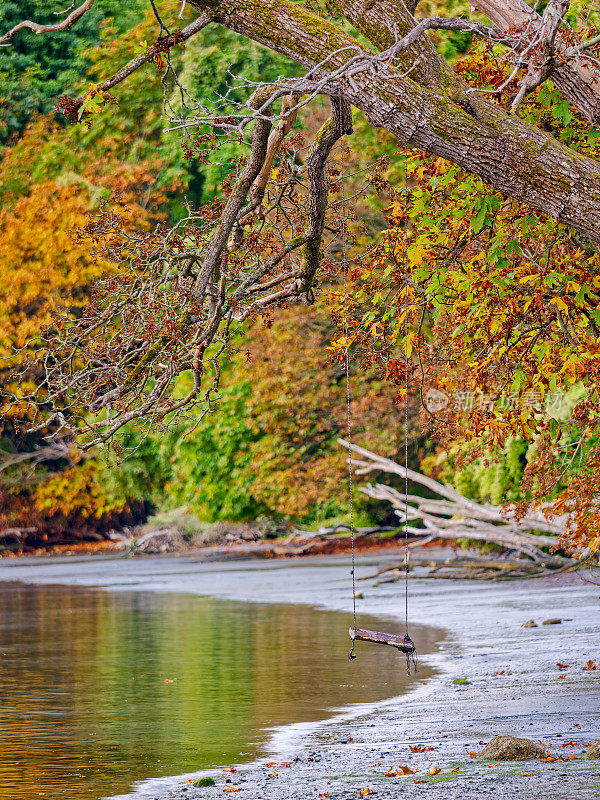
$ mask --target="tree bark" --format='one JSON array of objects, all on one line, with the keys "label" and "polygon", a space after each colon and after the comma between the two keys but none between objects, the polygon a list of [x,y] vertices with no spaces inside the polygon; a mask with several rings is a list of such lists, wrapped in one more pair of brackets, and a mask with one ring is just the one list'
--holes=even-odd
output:
[{"label": "tree bark", "polygon": [[[403,54],[401,66],[378,65],[377,70],[369,70],[341,76],[324,91],[337,95],[341,89],[344,99],[361,110],[373,125],[388,130],[401,143],[447,159],[479,177],[493,189],[545,213],[595,241],[600,243],[600,164],[566,147],[547,133],[524,122],[471,89],[440,57],[425,36]],[[320,78],[345,64],[363,48],[358,41],[330,22],[288,0],[254,0],[250,5],[244,0],[192,0],[194,6],[225,26],[295,60]],[[382,50],[394,39],[390,29],[395,23],[399,34],[409,29],[411,18],[402,2],[388,0],[349,0],[339,4],[347,18]],[[402,76],[398,69],[413,66],[411,74]]]},{"label": "tree bark", "polygon": [[[551,72],[551,79],[564,96],[581,112],[588,121],[595,123],[600,122],[600,70],[589,62],[580,57],[567,64],[558,64]],[[541,16],[523,0],[471,0],[473,6],[486,16],[491,22],[504,32],[529,25],[536,26],[541,23]]]}]

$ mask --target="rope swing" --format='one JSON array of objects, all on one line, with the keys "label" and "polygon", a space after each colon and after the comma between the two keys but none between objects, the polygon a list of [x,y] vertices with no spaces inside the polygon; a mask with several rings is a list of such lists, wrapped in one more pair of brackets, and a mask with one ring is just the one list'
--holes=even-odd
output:
[{"label": "rope swing", "polygon": [[[344,148],[341,106],[343,101],[340,91],[339,101],[340,105],[341,201],[342,261],[344,293],[345,372],[346,384],[347,437],[348,449],[348,477],[350,510],[352,599],[353,607],[352,611],[353,619],[349,632],[352,643],[348,656],[349,661],[355,660],[355,640],[388,645],[394,647],[406,655],[407,674],[411,675],[411,663],[416,672],[415,646],[409,634],[408,621],[408,512],[404,515],[405,597],[405,635],[393,634],[357,628],[355,562],[355,538],[353,498],[351,400],[349,358],[348,280],[348,271],[344,181],[345,177]],[[404,178],[405,207],[404,252],[405,282],[404,288],[405,312],[405,343],[408,330],[408,268],[406,255],[408,242],[408,156],[406,146],[404,152]],[[408,353],[405,345],[405,355],[404,453],[406,465],[408,459]],[[408,498],[408,479],[405,473],[405,498]]]}]

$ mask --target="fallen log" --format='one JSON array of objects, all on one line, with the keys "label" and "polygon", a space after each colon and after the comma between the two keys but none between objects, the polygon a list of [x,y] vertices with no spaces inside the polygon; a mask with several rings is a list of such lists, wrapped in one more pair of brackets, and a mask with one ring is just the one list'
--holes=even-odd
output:
[{"label": "fallen log", "polygon": [[505,549],[520,552],[544,567],[572,565],[574,560],[550,555],[541,548],[553,548],[564,531],[566,516],[548,521],[541,511],[532,511],[521,519],[517,519],[511,507],[502,508],[468,499],[451,487],[372,452],[339,438],[338,443],[353,452],[352,465],[358,476],[377,470],[397,475],[423,487],[436,494],[435,499],[401,491],[385,484],[367,484],[359,490],[371,498],[389,501],[394,507],[401,526],[414,536],[436,537],[453,540],[464,539],[496,544]]}]

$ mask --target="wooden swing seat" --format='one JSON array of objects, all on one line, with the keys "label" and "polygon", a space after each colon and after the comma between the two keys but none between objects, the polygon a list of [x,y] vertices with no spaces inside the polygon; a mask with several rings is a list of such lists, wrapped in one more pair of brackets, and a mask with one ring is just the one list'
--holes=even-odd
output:
[{"label": "wooden swing seat", "polygon": [[396,648],[401,652],[410,654],[415,652],[415,645],[409,637],[400,635],[349,627],[349,635],[353,642],[357,640],[388,645]]}]

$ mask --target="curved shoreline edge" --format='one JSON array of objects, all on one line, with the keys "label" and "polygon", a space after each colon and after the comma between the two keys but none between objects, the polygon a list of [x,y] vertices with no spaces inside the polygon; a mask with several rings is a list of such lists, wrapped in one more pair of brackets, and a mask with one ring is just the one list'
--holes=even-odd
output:
[{"label": "curved shoreline edge", "polygon": [[[273,732],[274,747],[291,737],[295,761],[275,778],[258,762],[241,767],[230,779],[241,800],[302,800],[319,794],[341,799],[358,797],[360,790],[367,787],[379,798],[396,798],[405,791],[426,790],[434,798],[535,798],[566,800],[598,798],[600,783],[600,764],[576,759],[556,764],[529,763],[524,770],[514,764],[487,765],[467,754],[480,750],[479,742],[505,732],[542,741],[559,754],[581,752],[581,747],[561,749],[568,740],[580,745],[600,738],[600,671],[582,671],[587,659],[599,659],[600,631],[598,587],[569,576],[498,584],[417,579],[410,581],[412,622],[448,630],[443,652],[427,658],[443,672],[426,686],[367,710],[352,708],[347,719],[342,715],[302,727],[286,726]],[[306,603],[340,611],[350,611],[346,557],[319,557],[291,562],[204,563],[188,554],[184,557],[160,557],[160,572],[155,559],[130,560],[97,558],[43,559],[0,564],[0,579],[92,586],[118,591],[138,590],[187,592],[241,601]],[[183,783],[188,776],[142,782],[128,798],[158,797],[162,800],[221,796],[225,785],[224,772],[213,770],[193,774],[220,774],[216,787],[197,790]],[[397,621],[403,617],[403,593],[398,583],[371,589],[368,585],[358,610]],[[539,623],[555,616],[563,623],[524,630],[520,625],[531,617]],[[390,779],[385,771],[406,764],[415,773]],[[359,558],[357,576],[371,571],[374,556]],[[571,664],[564,679],[559,679],[557,662]],[[409,744],[433,747],[431,751],[412,754]],[[456,678],[468,679],[468,684],[453,684]],[[338,740],[327,735],[335,726]],[[432,778],[428,771],[441,770]],[[427,782],[415,787],[414,780]]]}]

